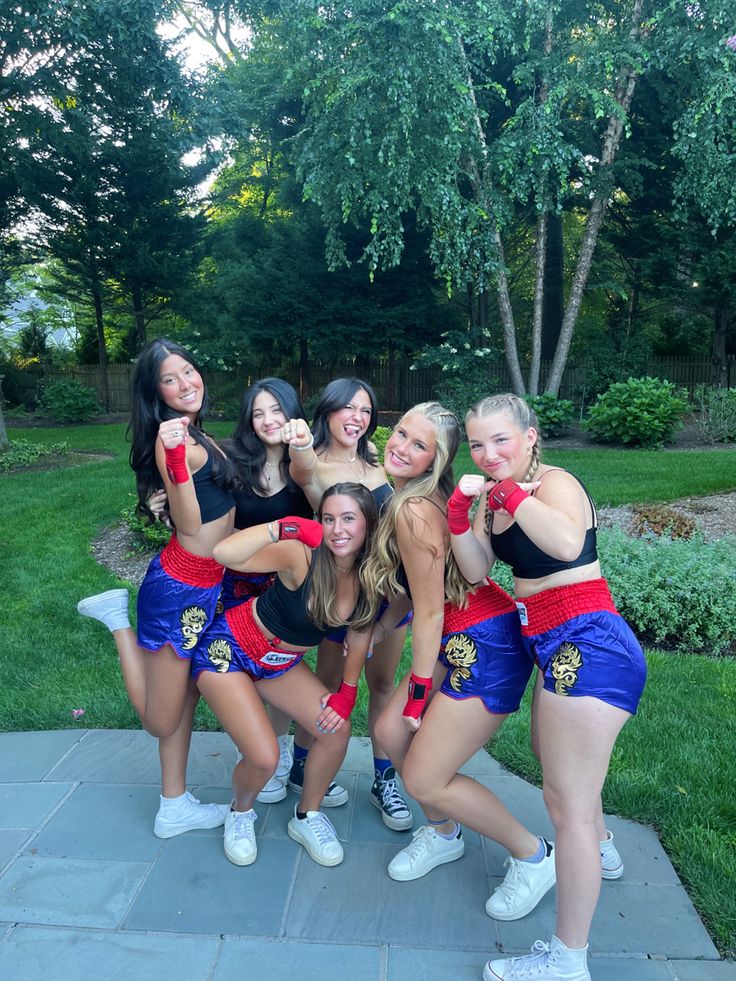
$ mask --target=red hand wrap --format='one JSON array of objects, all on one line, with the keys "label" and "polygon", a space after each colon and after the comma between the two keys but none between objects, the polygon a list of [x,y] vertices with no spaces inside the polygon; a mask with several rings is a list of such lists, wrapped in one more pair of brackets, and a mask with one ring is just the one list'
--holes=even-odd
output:
[{"label": "red hand wrap", "polygon": [[321,524],[315,520],[289,516],[279,520],[279,540],[297,539],[313,549],[317,548],[322,540],[323,534]]},{"label": "red hand wrap", "polygon": [[417,676],[412,672],[410,675],[409,687],[407,701],[402,712],[402,716],[419,719],[426,706],[427,702],[432,686],[432,677],[424,678]]},{"label": "red hand wrap", "polygon": [[165,462],[169,478],[173,484],[182,484],[187,482],[190,476],[186,464],[186,447],[183,442],[172,449],[165,447]]},{"label": "red hand wrap", "polygon": [[469,512],[475,499],[466,495],[457,487],[454,490],[447,503],[447,524],[452,535],[460,535],[470,529]]},{"label": "red hand wrap", "polygon": [[332,694],[327,700],[327,706],[337,713],[342,719],[347,720],[350,716],[355,704],[357,696],[357,686],[351,685],[342,681],[337,692]]},{"label": "red hand wrap", "polygon": [[522,501],[531,496],[525,491],[514,481],[508,478],[497,483],[490,491],[488,497],[488,505],[494,511],[504,508],[512,517]]}]

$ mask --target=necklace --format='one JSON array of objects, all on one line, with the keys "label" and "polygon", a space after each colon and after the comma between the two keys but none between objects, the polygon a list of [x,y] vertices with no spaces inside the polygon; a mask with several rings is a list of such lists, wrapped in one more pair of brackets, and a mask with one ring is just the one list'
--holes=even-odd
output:
[{"label": "necklace", "polygon": [[268,472],[268,469],[279,471],[280,467],[280,463],[272,463],[268,461],[265,461],[263,467],[263,475],[268,486],[270,487],[271,483],[271,478]]}]

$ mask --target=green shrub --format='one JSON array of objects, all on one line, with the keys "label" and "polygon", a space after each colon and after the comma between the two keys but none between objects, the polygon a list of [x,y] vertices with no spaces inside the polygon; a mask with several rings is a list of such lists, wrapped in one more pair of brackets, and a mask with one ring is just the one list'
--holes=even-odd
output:
[{"label": "green shrub", "polygon": [[7,472],[31,466],[43,457],[54,455],[63,455],[68,452],[68,446],[66,442],[49,445],[34,443],[22,439],[12,441],[9,449],[0,455],[0,472]]},{"label": "green shrub", "polygon": [[608,579],[617,608],[637,634],[641,643],[670,646],[689,653],[736,654],[736,537],[706,543],[699,535],[687,541],[652,535],[641,538],[630,537],[620,529],[602,529],[599,534],[599,548],[604,574]]},{"label": "green shrub", "polygon": [[136,506],[132,504],[123,509],[121,516],[123,521],[131,531],[133,545],[136,550],[144,552],[157,552],[168,542],[171,536],[171,529],[160,520],[149,524],[136,513]]},{"label": "green shrub", "polygon": [[676,429],[682,428],[682,418],[688,407],[684,393],[671,382],[649,377],[639,378],[629,378],[626,382],[614,383],[595,402],[584,425],[595,439],[616,443],[637,445],[648,448],[658,447],[671,440]]},{"label": "green shrub", "polygon": [[382,426],[378,426],[370,440],[375,444],[377,450],[379,462],[383,462],[385,447],[389,437],[393,431],[391,427]]},{"label": "green shrub", "polygon": [[525,395],[525,399],[537,416],[542,437],[547,438],[555,437],[567,428],[574,415],[574,405],[570,400],[560,399],[550,391],[537,396]]},{"label": "green shrub", "polygon": [[696,389],[694,395],[694,402],[697,413],[698,429],[703,440],[708,443],[727,442],[736,441],[736,388],[724,388],[705,386],[700,385]]},{"label": "green shrub", "polygon": [[39,403],[39,407],[53,419],[60,422],[84,422],[97,415],[101,410],[95,391],[70,378],[64,378],[51,383],[45,388],[44,393]]}]

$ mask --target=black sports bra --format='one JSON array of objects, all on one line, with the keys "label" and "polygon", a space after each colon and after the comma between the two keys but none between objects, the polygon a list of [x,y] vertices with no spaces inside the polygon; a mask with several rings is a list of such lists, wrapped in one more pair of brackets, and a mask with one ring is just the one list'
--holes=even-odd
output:
[{"label": "black sports bra", "polygon": [[313,517],[313,511],[300,488],[291,488],[288,484],[275,494],[268,497],[236,490],[234,498],[236,508],[235,521],[235,529],[242,529],[277,520],[288,516]]},{"label": "black sports bra", "polygon": [[203,525],[227,514],[235,505],[232,492],[218,485],[212,477],[213,455],[214,451],[207,440],[198,444],[203,446],[207,454],[207,462],[192,476]]},{"label": "black sports bra", "polygon": [[379,516],[387,502],[393,494],[393,489],[390,484],[387,482],[371,490],[370,492],[375,502],[379,514]]},{"label": "black sports bra", "polygon": [[515,521],[502,533],[494,533],[491,526],[490,540],[494,556],[511,566],[513,574],[516,578],[533,580],[540,579],[558,572],[584,566],[597,561],[596,513],[594,504],[586,487],[579,479],[575,478],[583,489],[591,505],[594,525],[586,530],[582,550],[576,559],[566,562],[551,556],[538,547],[520,527]]},{"label": "black sports bra", "polygon": [[320,629],[310,617],[306,607],[308,595],[309,575],[296,590],[289,590],[277,575],[272,586],[257,599],[257,612],[260,619],[269,632],[289,644],[306,647],[317,645],[326,636],[329,628]]}]

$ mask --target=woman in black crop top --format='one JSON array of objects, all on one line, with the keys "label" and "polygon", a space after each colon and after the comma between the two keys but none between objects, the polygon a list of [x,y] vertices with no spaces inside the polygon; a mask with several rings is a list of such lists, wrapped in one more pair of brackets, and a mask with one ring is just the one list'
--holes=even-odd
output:
[{"label": "woman in black crop top", "polygon": [[523,651],[512,599],[493,583],[482,584],[472,594],[451,556],[445,513],[447,498],[453,485],[452,462],[459,443],[460,427],[454,415],[435,402],[414,406],[398,423],[385,448],[385,467],[395,482],[396,494],[381,522],[366,570],[367,586],[379,594],[411,596],[414,610],[411,672],[403,679],[377,723],[377,734],[397,762],[407,790],[420,802],[428,821],[388,865],[389,876],[398,881],[413,880],[463,856],[464,846],[460,822],[501,843],[510,852],[508,877],[487,903],[488,914],[501,919],[515,919],[529,912],[554,883],[554,861],[550,846],[521,825],[487,787],[457,772],[488,740],[509,713],[517,710],[531,671]]},{"label": "woman in black crop top", "polygon": [[[595,511],[586,490],[570,473],[541,464],[537,420],[526,402],[514,395],[498,395],[481,401],[466,415],[466,427],[473,461],[485,476],[464,475],[449,502],[448,517],[454,556],[469,582],[480,580],[498,556],[511,563],[522,632],[530,658],[538,667],[532,711],[532,744],[542,763],[545,801],[556,830],[557,882],[557,928],[550,944],[543,944],[524,958],[494,959],[485,967],[485,979],[517,978],[528,966],[539,978],[587,981],[587,937],[603,878],[620,878],[624,866],[602,819],[601,792],[615,740],[628,717],[635,712],[645,683],[646,663],[638,642],[615,608],[599,565],[595,545]],[[468,519],[469,509],[477,497],[480,502],[472,531]]]},{"label": "woman in black crop top", "polygon": [[237,532],[216,547],[215,556],[228,567],[248,573],[275,572],[275,583],[259,596],[231,608],[218,617],[194,656],[193,674],[202,693],[244,757],[235,767],[233,778],[234,801],[225,823],[225,854],[234,864],[247,865],[256,859],[254,800],[276,767],[280,750],[261,699],[299,721],[314,737],[294,818],[289,823],[288,832],[321,865],[337,865],[344,855],[331,823],[320,812],[321,802],[345,754],[350,733],[349,721],[358,686],[344,684],[332,695],[301,660],[305,650],[318,642],[331,627],[349,627],[349,644],[365,657],[376,609],[361,586],[362,567],[378,518],[371,494],[357,483],[340,483],[327,490],[318,510],[319,522],[291,516]]},{"label": "woman in black crop top", "polygon": [[[376,449],[370,439],[377,426],[377,412],[375,395],[370,385],[357,378],[342,378],[331,381],[325,388],[316,407],[311,431],[301,416],[292,417],[283,438],[290,446],[291,475],[314,505],[326,487],[338,480],[359,482],[370,491],[381,514],[393,493],[385,469],[378,461]],[[394,689],[394,680],[406,638],[406,622],[387,632],[379,621],[373,655],[366,665],[365,674],[369,693],[368,725],[372,741],[374,761],[374,781],[369,798],[380,812],[384,823],[394,830],[409,830],[413,824],[411,812],[397,790],[392,764],[385,749],[375,737],[375,723]],[[318,676],[329,688],[334,688],[342,677],[344,632],[335,631],[319,645],[316,671]],[[300,761],[305,758],[309,743],[308,735],[297,728],[294,741],[295,759],[291,781],[298,786]],[[330,790],[330,803],[334,806],[348,801],[348,792],[339,786]]]},{"label": "woman in black crop top", "polygon": [[133,396],[131,465],[136,474],[140,512],[151,515],[146,498],[164,482],[175,532],[169,544],[151,563],[138,594],[137,638],[129,624],[127,590],[114,590],[80,601],[78,612],[103,622],[113,634],[128,695],[146,730],[159,738],[163,794],[153,830],[158,837],[168,837],[196,828],[211,828],[223,824],[225,812],[221,805],[201,804],[186,791],[186,769],[193,717],[199,694],[189,675],[192,655],[214,615],[224,569],[212,556],[216,544],[231,533],[233,526],[232,468],[223,452],[200,428],[208,404],[203,381],[188,351],[162,337],[148,344],[137,359],[133,375]]}]

